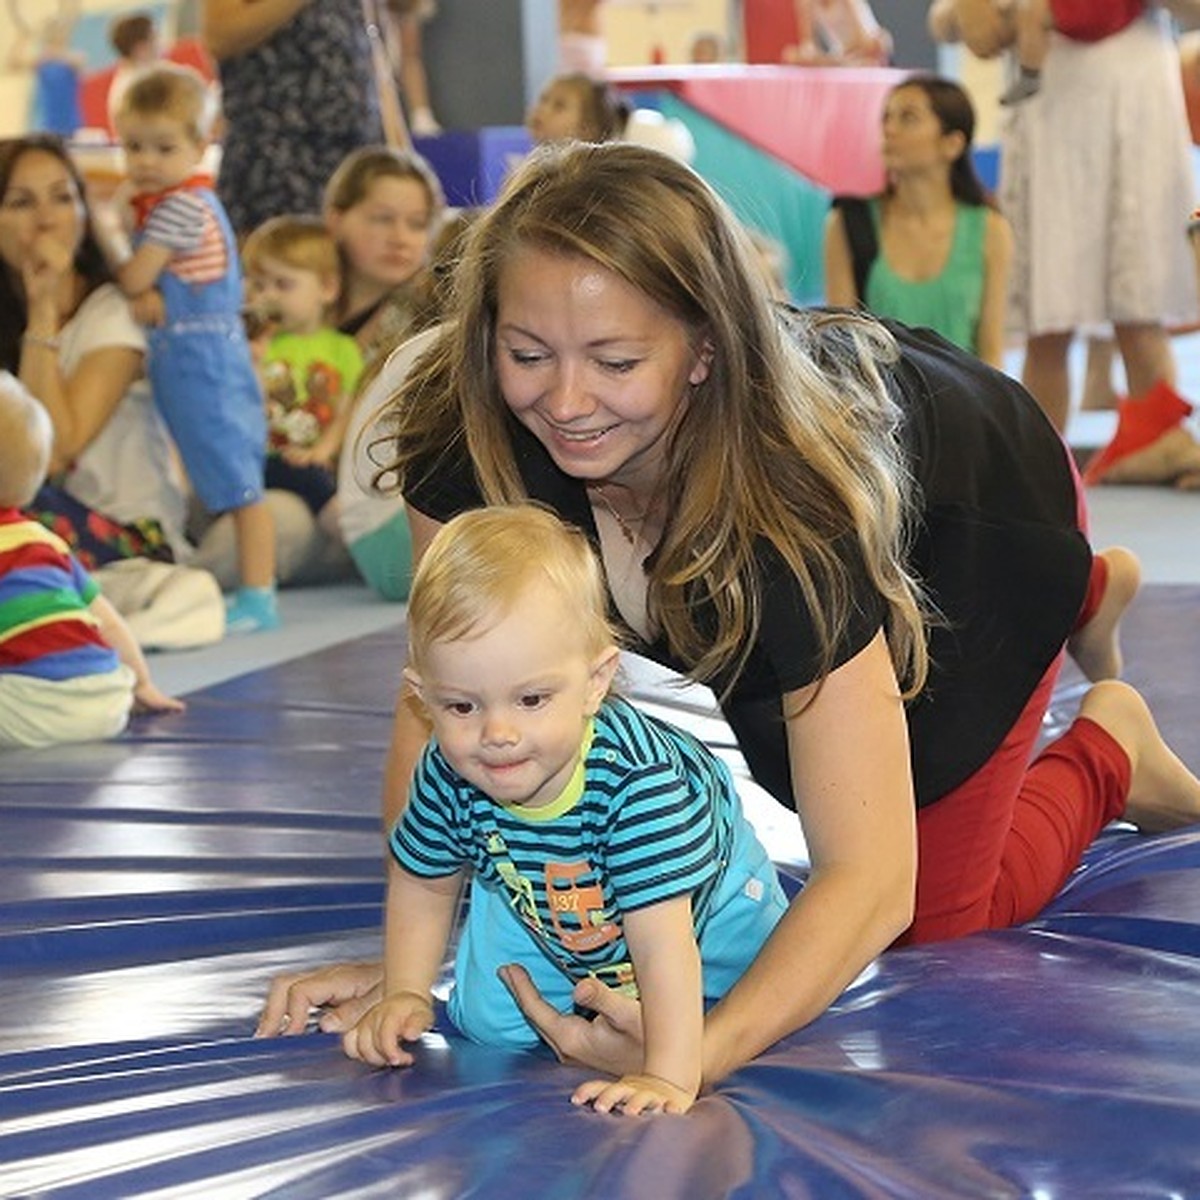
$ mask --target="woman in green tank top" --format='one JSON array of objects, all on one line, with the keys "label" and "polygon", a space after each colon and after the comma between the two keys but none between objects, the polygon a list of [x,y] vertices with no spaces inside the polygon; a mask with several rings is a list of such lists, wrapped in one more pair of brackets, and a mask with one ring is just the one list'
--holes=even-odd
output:
[{"label": "woman in green tank top", "polygon": [[866,307],[874,313],[932,329],[995,366],[1003,367],[1006,293],[1013,239],[1006,220],[992,205],[970,159],[975,116],[969,97],[957,83],[934,76],[917,74],[890,91],[884,107],[882,147],[888,182],[882,195],[868,199],[837,198],[827,220],[825,243],[826,294],[829,304]]}]

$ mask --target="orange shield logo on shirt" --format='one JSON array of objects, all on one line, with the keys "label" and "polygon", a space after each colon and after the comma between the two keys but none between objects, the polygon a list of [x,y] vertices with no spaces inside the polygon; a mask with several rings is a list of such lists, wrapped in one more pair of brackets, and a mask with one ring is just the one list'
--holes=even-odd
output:
[{"label": "orange shield logo on shirt", "polygon": [[601,888],[595,883],[579,884],[580,878],[591,873],[587,862],[567,863],[550,863],[545,867],[544,876],[547,901],[555,933],[563,946],[571,952],[588,952],[617,940],[622,934],[605,905]]}]

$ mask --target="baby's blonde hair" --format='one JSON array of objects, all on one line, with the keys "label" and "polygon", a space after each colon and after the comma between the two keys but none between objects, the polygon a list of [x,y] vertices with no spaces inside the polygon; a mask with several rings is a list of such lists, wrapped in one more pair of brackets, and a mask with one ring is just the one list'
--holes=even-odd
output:
[{"label": "baby's blonde hair", "polygon": [[422,557],[412,584],[407,611],[410,660],[417,670],[432,644],[459,640],[482,633],[510,612],[533,582],[547,582],[570,608],[585,655],[592,657],[617,642],[607,616],[607,594],[600,565],[584,533],[536,504],[495,505],[459,514],[439,530]]},{"label": "baby's blonde hair", "polygon": [[268,219],[249,233],[242,249],[242,259],[246,271],[258,270],[264,261],[270,259],[295,269],[314,272],[324,279],[340,280],[341,268],[339,254],[335,240],[320,218],[306,215],[280,215]]},{"label": "baby's blonde hair", "polygon": [[216,106],[213,94],[200,73],[193,68],[181,64],[165,63],[138,71],[122,97],[114,118],[117,126],[128,116],[142,117],[165,116],[179,122],[193,141],[204,142],[208,140],[216,114]]},{"label": "baby's blonde hair", "polygon": [[28,504],[36,494],[46,475],[53,441],[53,428],[46,410],[13,374],[0,370],[0,508],[19,508]]}]

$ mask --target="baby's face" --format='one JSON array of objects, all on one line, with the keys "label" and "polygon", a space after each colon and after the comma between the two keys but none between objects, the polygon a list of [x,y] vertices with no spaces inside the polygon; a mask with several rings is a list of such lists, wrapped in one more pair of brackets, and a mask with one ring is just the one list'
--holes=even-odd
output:
[{"label": "baby's face", "polygon": [[204,145],[192,137],[181,121],[164,115],[149,116],[128,114],[119,119],[117,130],[125,155],[127,174],[135,190],[140,193],[157,192],[183,184],[198,168],[204,152]]},{"label": "baby's face", "polygon": [[338,281],[326,279],[318,272],[294,266],[265,256],[246,272],[246,299],[252,308],[261,313],[269,313],[279,331],[302,334],[313,333],[324,324],[328,305],[336,298]]},{"label": "baby's face", "polygon": [[591,659],[586,652],[574,613],[550,587],[536,583],[523,593],[511,612],[481,632],[457,640],[436,642],[425,649],[420,674],[409,673],[430,715],[440,749],[456,773],[504,806],[542,807],[560,796],[576,767],[588,719],[597,711],[611,680],[617,652],[612,648]]}]

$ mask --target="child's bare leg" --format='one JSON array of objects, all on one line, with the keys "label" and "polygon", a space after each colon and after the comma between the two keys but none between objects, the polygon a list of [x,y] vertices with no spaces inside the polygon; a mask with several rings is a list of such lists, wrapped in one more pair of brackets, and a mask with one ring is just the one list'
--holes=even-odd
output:
[{"label": "child's bare leg", "polygon": [[236,510],[233,514],[238,546],[238,561],[241,584],[245,587],[270,588],[274,586],[276,577],[274,522],[265,498]]},{"label": "child's bare leg", "polygon": [[280,625],[275,588],[276,561],[274,521],[266,500],[262,500],[234,511],[233,516],[238,545],[238,556],[241,584],[226,609],[226,628],[228,633],[243,634],[272,630]]},{"label": "child's bare leg", "polygon": [[1114,738],[1130,758],[1131,782],[1124,817],[1146,833],[1163,832],[1200,822],[1200,781],[1174,753],[1162,738],[1147,704],[1135,689],[1117,680],[1095,684],[1085,696],[1079,714],[1093,720]]},{"label": "child's bare leg", "polygon": [[1139,589],[1141,578],[1140,564],[1133,553],[1123,547],[1115,547],[1099,552],[1107,567],[1107,579],[1104,594],[1096,611],[1088,622],[1071,636],[1067,644],[1068,652],[1091,682],[1120,677],[1122,667],[1122,658],[1119,639],[1119,624],[1129,604]]}]

